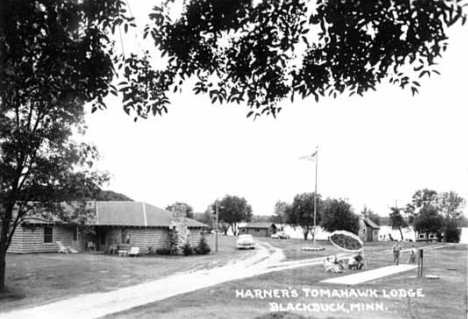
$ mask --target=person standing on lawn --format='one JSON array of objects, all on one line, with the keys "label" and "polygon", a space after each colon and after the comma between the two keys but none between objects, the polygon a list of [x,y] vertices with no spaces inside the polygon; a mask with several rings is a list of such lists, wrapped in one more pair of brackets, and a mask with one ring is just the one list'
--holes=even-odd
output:
[{"label": "person standing on lawn", "polygon": [[410,264],[414,264],[416,261],[416,251],[417,253],[415,246],[416,245],[413,245],[411,251],[410,249],[410,253],[409,258],[407,263]]},{"label": "person standing on lawn", "polygon": [[400,253],[400,252],[402,248],[399,241],[398,241],[393,245],[392,250],[393,250],[394,262],[395,265],[399,265]]}]

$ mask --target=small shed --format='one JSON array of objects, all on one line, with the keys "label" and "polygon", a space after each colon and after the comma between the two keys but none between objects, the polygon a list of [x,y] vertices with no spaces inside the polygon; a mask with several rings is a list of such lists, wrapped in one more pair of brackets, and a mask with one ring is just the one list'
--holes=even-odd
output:
[{"label": "small shed", "polygon": [[359,236],[361,240],[369,242],[370,241],[378,241],[379,226],[377,225],[371,220],[366,216],[360,216],[359,221]]},{"label": "small shed", "polygon": [[246,225],[239,228],[240,232],[240,234],[251,234],[252,236],[259,237],[269,237],[277,231],[277,227],[274,223],[264,222],[253,222],[246,224]]}]

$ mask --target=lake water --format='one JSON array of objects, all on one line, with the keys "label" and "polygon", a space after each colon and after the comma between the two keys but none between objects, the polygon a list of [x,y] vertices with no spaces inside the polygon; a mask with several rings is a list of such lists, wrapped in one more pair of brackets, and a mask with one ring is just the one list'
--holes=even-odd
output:
[{"label": "lake water", "polygon": [[[399,230],[394,230],[389,226],[380,226],[379,233],[379,238],[383,237],[385,234],[385,238],[389,239],[388,234],[391,234],[392,238],[400,240],[401,239],[401,235]],[[290,226],[285,226],[285,232],[289,234],[293,238],[303,238],[303,235],[301,227],[294,228]],[[416,237],[416,234],[411,227],[402,228],[404,239],[410,239],[415,241]],[[325,231],[319,226],[317,233],[316,240],[327,240],[330,233]],[[468,227],[463,227],[461,237],[460,243],[468,244]]]}]

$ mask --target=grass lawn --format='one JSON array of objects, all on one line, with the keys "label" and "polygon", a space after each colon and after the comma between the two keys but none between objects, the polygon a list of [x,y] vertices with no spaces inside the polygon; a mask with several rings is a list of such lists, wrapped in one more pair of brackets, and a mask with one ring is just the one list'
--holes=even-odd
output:
[{"label": "grass lawn", "polygon": [[84,253],[67,255],[51,253],[47,254],[7,255],[7,261],[6,282],[9,292],[0,296],[0,312],[15,309],[34,306],[71,297],[80,294],[109,291],[164,277],[174,273],[195,269],[219,266],[234,258],[242,258],[254,252],[250,251],[239,251],[235,249],[235,237],[219,236],[219,252],[215,253],[213,238],[207,238],[212,251],[209,255],[184,257],[174,256],[160,256],[156,255],[122,258],[115,255],[93,254]]},{"label": "grass lawn", "polygon": [[[177,319],[188,318],[192,319],[203,318],[254,318],[271,313],[272,309],[280,304],[284,306],[302,304],[307,306],[288,311],[304,318],[406,318],[410,319],[427,318],[461,319],[467,317],[467,245],[454,245],[440,249],[424,251],[425,274],[439,276],[439,279],[416,278],[416,270],[401,273],[370,282],[354,286],[334,285],[321,283],[322,280],[343,275],[339,274],[326,273],[321,265],[270,273],[255,277],[226,283],[183,295],[178,296],[106,317],[111,319],[130,318],[172,318]],[[390,265],[393,258],[390,249],[391,243],[374,243],[367,246],[366,255],[368,256],[370,269]],[[293,248],[295,243],[291,241],[275,241],[279,247],[284,244],[288,258],[299,259],[299,252]],[[351,293],[352,289],[356,292],[369,293],[360,297],[326,296],[327,293]],[[317,292],[321,289],[325,295],[321,296],[306,296],[304,289]],[[272,291],[278,288],[279,297],[264,295],[264,291]],[[255,293],[254,289],[261,289],[260,294],[254,299],[247,292]],[[419,296],[404,296],[412,291],[419,291]],[[335,311],[327,311],[323,308],[331,305]],[[313,257],[317,252],[309,253],[308,257]],[[315,307],[322,307],[321,311],[315,311]],[[407,254],[402,259],[406,263]],[[347,271],[348,275],[356,271]],[[412,247],[408,242],[407,247]]]}]

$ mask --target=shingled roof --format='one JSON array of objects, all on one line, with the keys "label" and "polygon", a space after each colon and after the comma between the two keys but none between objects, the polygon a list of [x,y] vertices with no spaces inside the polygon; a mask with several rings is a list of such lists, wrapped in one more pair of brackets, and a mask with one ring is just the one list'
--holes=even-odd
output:
[{"label": "shingled roof", "polygon": [[364,216],[361,216],[361,220],[363,221],[366,226],[374,229],[379,229],[380,227],[373,222],[373,221],[368,218]]},{"label": "shingled roof", "polygon": [[[95,225],[104,226],[124,226],[147,227],[168,227],[174,218],[171,212],[143,202],[117,201],[98,201],[95,209],[96,215]],[[186,218],[188,228],[189,227],[208,227],[208,226],[192,219]]]},{"label": "shingled roof", "polygon": [[[94,211],[95,215],[94,221],[88,225],[93,226],[114,226],[137,227],[169,227],[171,222],[174,218],[172,212],[154,206],[143,202],[123,201],[90,201],[86,203],[86,209]],[[28,224],[48,224],[61,223],[59,220],[47,221],[42,218],[32,216],[23,221]],[[204,228],[209,226],[189,218],[186,218],[187,226],[195,228]],[[71,204],[64,204],[66,210],[73,209]]]},{"label": "shingled roof", "polygon": [[[140,202],[96,202],[95,212],[96,212],[95,226],[124,226],[147,227],[168,227],[173,219],[172,213],[168,211],[146,203]],[[187,218],[187,227],[208,227],[206,225],[189,218]]]}]

